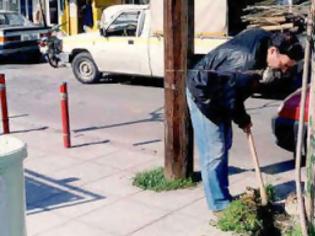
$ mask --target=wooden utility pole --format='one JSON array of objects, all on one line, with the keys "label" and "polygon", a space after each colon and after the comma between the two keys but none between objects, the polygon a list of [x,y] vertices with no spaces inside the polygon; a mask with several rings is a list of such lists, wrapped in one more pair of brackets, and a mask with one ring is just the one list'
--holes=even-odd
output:
[{"label": "wooden utility pole", "polygon": [[189,59],[193,59],[194,43],[194,0],[164,0],[164,26],[165,46],[164,50],[165,64],[165,78],[164,82],[165,92],[165,175],[168,180],[186,178],[192,174],[193,170],[193,136],[186,100],[186,81],[188,69],[190,65]]}]

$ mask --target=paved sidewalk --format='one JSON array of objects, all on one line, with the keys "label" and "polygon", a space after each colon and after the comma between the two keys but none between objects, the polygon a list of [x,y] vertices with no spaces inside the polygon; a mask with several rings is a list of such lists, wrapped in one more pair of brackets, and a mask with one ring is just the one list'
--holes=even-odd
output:
[{"label": "paved sidewalk", "polygon": [[[126,147],[113,143],[109,140],[91,136],[73,136],[73,149],[63,149],[61,135],[58,131],[38,125],[23,124],[13,121],[13,135],[25,141],[28,146],[28,158],[24,161],[25,167],[27,202],[27,220],[28,236],[125,236],[129,235],[140,236],[207,236],[228,235],[232,234],[221,232],[209,225],[210,213],[207,209],[201,184],[194,188],[169,192],[157,193],[149,191],[144,191],[132,186],[132,179],[137,172],[149,169],[163,165],[163,157],[156,154]],[[255,174],[252,170],[243,170],[239,169],[230,175],[231,192],[236,195],[244,191],[245,186],[257,186]],[[292,187],[292,169],[280,174],[264,176],[267,181],[278,185],[277,187],[284,196]],[[196,161],[196,171],[198,171],[198,162]]]}]

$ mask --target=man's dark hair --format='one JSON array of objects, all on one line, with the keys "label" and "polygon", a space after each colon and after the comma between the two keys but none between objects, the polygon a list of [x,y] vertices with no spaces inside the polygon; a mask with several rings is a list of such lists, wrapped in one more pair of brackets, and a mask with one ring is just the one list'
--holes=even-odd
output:
[{"label": "man's dark hair", "polygon": [[304,50],[295,34],[294,34],[290,32],[286,32],[282,33],[273,33],[272,37],[271,38],[271,46],[278,48],[278,49],[281,54],[285,54],[289,56],[292,59],[296,61],[303,59],[304,55]]}]

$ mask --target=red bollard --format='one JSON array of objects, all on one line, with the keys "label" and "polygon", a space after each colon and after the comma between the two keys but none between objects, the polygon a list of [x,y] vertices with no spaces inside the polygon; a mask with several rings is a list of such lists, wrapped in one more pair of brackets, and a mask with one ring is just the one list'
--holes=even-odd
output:
[{"label": "red bollard", "polygon": [[61,104],[61,113],[62,119],[63,137],[64,147],[66,148],[70,148],[71,146],[70,128],[69,117],[68,98],[67,83],[65,82],[60,86]]},{"label": "red bollard", "polygon": [[10,133],[9,124],[8,112],[7,103],[6,91],[5,82],[5,76],[4,74],[0,74],[0,98],[2,114],[2,118],[3,134],[8,134]]}]

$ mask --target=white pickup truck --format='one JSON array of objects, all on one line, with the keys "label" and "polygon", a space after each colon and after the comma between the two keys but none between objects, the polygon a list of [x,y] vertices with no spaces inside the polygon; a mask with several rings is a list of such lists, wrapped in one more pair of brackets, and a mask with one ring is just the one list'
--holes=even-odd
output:
[{"label": "white pickup truck", "polygon": [[[59,64],[64,64],[71,63],[75,77],[82,83],[93,83],[99,80],[103,73],[112,74],[112,73],[156,77],[164,77],[164,44],[163,31],[159,31],[159,27],[163,29],[163,23],[155,23],[163,19],[163,13],[157,16],[151,13],[152,6],[148,5],[116,5],[105,9],[103,13],[99,32],[84,33],[72,36],[62,38],[58,47],[60,50],[57,56],[60,61]],[[203,28],[209,28],[211,31],[201,33],[197,25],[197,29],[195,43],[195,54],[205,54],[217,46],[226,41],[226,14],[224,11],[222,19],[218,21],[219,13],[213,15],[209,18],[210,11],[216,11],[214,1],[218,2],[217,7],[222,8],[222,4],[225,0],[204,0],[202,2],[212,2],[207,6],[212,9],[203,9],[205,6],[199,6],[205,17],[200,19],[203,24]],[[213,25],[217,25],[221,32],[214,32]],[[154,21],[154,17],[159,18],[158,21]],[[224,10],[227,5],[223,5]],[[154,25],[159,24],[158,28]],[[157,0],[152,2],[158,2]]]}]

